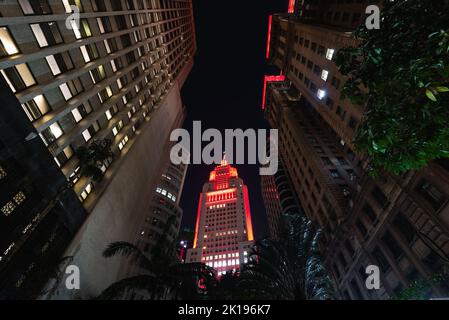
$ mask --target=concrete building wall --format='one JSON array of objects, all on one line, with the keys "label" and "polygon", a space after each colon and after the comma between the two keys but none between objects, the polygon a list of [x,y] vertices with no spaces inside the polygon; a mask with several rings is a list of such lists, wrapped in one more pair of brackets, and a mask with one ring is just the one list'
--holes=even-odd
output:
[{"label": "concrete building wall", "polygon": [[61,295],[57,298],[76,297],[88,298],[97,295],[108,286],[126,275],[120,273],[122,264],[127,264],[125,259],[117,257],[108,259],[102,258],[102,252],[111,242],[120,241],[134,242],[135,236],[141,227],[141,221],[148,212],[154,191],[165,163],[167,163],[169,154],[168,143],[170,133],[173,128],[170,124],[174,123],[180,125],[178,117],[182,112],[182,105],[178,88],[174,88],[169,93],[166,99],[159,108],[152,113],[152,119],[140,133],[141,137],[128,149],[120,164],[120,168],[110,182],[98,201],[84,224],[72,242],[65,255],[74,257],[72,263],[80,268],[81,274],[81,291],[72,293],[64,288],[64,284],[61,285]]}]

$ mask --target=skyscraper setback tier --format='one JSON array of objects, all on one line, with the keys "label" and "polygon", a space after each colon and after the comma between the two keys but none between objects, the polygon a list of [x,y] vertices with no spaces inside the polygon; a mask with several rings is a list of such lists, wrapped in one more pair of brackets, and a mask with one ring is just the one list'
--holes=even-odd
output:
[{"label": "skyscraper setback tier", "polygon": [[237,169],[229,165],[224,158],[220,165],[211,171],[209,181],[205,183],[199,200],[193,248],[187,251],[186,263],[202,262],[216,269],[219,276],[233,270],[238,270],[242,264],[248,262],[250,251],[254,243],[254,239],[251,218],[248,190],[242,179],[238,177]]}]

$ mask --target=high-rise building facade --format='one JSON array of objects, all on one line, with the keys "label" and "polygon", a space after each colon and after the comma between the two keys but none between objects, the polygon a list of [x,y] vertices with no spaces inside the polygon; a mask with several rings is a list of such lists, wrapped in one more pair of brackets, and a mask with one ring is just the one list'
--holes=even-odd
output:
[{"label": "high-rise building facade", "polygon": [[0,299],[34,299],[41,293],[47,278],[55,272],[66,247],[86,217],[87,213],[73,191],[69,187],[62,174],[43,143],[36,134],[32,125],[22,111],[19,103],[13,93],[9,92],[5,81],[0,78],[0,227]]},{"label": "high-rise building facade", "polygon": [[[398,177],[384,172],[374,179],[366,173],[367,160],[364,156],[355,152],[352,140],[363,115],[363,106],[354,105],[350,101],[339,99],[345,79],[338,71],[333,59],[339,48],[357,44],[350,31],[364,20],[364,10],[370,2],[362,1],[340,5],[333,1],[297,1],[294,12],[286,14],[276,14],[271,17],[268,58],[270,63],[278,67],[285,76],[285,82],[268,82],[264,105],[265,115],[272,127],[279,129],[279,149],[289,176],[306,215],[324,231],[323,248],[326,263],[332,274],[341,299],[382,299],[396,296],[415,280],[429,278],[442,270],[443,264],[442,254],[449,254],[449,167],[447,159],[436,160],[423,170],[407,172]],[[367,275],[365,271],[368,265],[379,266],[381,287],[377,290],[368,290],[365,285]],[[449,289],[445,283],[434,287],[428,294],[434,297],[448,295]]]},{"label": "high-rise building facade", "polygon": [[188,249],[186,263],[201,262],[215,269],[220,276],[230,271],[239,269],[241,265],[248,262],[250,251],[254,244],[254,238],[251,217],[248,190],[242,179],[238,177],[237,169],[229,165],[225,159],[210,173],[209,181],[205,183],[199,200],[193,248]]},{"label": "high-rise building facade", "polygon": [[278,170],[275,175],[265,175],[261,176],[261,191],[266,213],[268,225],[269,237],[274,240],[280,240],[281,218],[282,214],[302,214],[303,212],[289,176],[285,171],[282,157],[279,157],[278,162]]},{"label": "high-rise building facade", "polygon": [[[76,293],[82,296],[93,296],[120,277],[121,262],[105,260],[101,255],[102,250],[112,241],[132,241],[141,226],[141,219],[146,215],[157,183],[168,160],[170,130],[179,127],[183,116],[180,90],[193,65],[193,57],[196,50],[191,0],[21,0],[3,2],[0,11],[0,72],[19,101],[23,110],[47,147],[62,172],[74,185],[73,189],[90,214],[66,252],[80,268],[82,290]],[[101,139],[110,139],[116,157],[112,163],[106,162],[102,168],[104,175],[99,182],[79,174],[80,167],[75,152],[79,147]]]},{"label": "high-rise building facade", "polygon": [[[182,164],[176,165],[170,162],[165,168],[153,193],[153,197],[147,214],[143,219],[141,226],[133,242],[149,259],[153,259],[152,254],[152,248],[161,244],[161,239],[166,246],[170,243],[175,247],[180,249],[180,260],[185,258],[186,245],[178,243],[178,237],[182,219],[183,211],[179,205],[188,165]],[[142,268],[131,261],[129,264],[125,264],[123,268],[123,274],[128,276],[139,275],[149,271]],[[150,298],[148,294],[145,290],[136,290],[124,295],[123,299],[146,299]]]},{"label": "high-rise building facade", "polygon": [[160,180],[155,190],[149,213],[145,218],[141,229],[139,233],[137,242],[142,251],[149,254],[152,246],[156,245],[157,241],[165,231],[164,237],[169,241],[173,242],[177,239],[180,229],[183,211],[179,204],[184,184],[186,174],[188,165],[182,164],[177,165],[170,163],[162,175]]}]

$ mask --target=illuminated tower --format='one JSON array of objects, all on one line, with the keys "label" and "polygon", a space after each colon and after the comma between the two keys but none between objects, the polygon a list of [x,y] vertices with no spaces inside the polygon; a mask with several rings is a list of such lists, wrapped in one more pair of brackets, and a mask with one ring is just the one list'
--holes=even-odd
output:
[{"label": "illuminated tower", "polygon": [[209,182],[205,183],[199,201],[193,248],[187,251],[186,263],[202,262],[216,269],[219,276],[230,270],[239,269],[240,265],[248,261],[248,253],[254,242],[247,186],[243,182],[238,176],[237,170],[233,167],[223,158],[220,165],[215,168],[210,174]]}]

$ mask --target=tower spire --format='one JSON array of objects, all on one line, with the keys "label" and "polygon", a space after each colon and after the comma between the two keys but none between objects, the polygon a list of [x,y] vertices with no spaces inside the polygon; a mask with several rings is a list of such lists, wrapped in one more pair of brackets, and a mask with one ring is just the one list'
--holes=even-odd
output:
[{"label": "tower spire", "polygon": [[226,159],[226,152],[223,152],[223,156],[221,161],[221,165],[223,166],[228,164],[227,160]]}]

